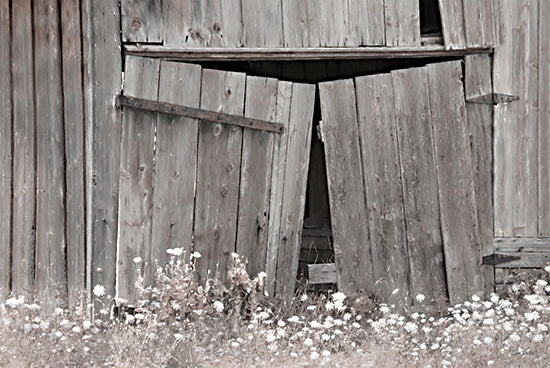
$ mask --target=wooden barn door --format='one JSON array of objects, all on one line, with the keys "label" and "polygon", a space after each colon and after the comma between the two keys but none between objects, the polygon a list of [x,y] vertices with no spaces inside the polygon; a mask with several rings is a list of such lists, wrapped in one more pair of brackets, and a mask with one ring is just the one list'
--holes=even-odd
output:
[{"label": "wooden barn door", "polygon": [[414,302],[415,295],[424,294],[426,304],[448,296],[452,304],[483,290],[478,222],[475,201],[473,176],[465,114],[465,104],[460,60],[357,78],[320,83],[322,117],[321,127],[325,148],[338,285],[343,292],[353,292],[359,289],[365,290],[382,299]]},{"label": "wooden barn door", "polygon": [[147,281],[151,280],[155,259],[162,266],[169,257],[165,251],[170,248],[183,248],[188,254],[193,250],[203,255],[196,260],[197,269],[204,276],[225,278],[226,268],[234,251],[248,260],[248,272],[252,277],[264,270],[268,273],[267,292],[293,293],[300,242],[309,157],[315,86],[280,81],[276,79],[248,76],[242,73],[203,69],[198,65],[179,63],[147,58],[126,57],[123,104],[135,108],[124,108],[121,147],[117,272],[118,296],[132,301],[135,297],[135,279],[139,268]]}]

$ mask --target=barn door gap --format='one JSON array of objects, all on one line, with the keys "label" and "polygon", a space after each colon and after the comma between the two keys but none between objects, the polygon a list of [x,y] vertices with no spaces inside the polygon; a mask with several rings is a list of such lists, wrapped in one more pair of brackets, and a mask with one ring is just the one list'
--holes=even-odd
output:
[{"label": "barn door gap", "polygon": [[439,9],[438,0],[420,0],[419,4],[420,6],[420,22],[421,34],[424,44],[429,41],[438,44],[443,44],[442,33],[442,28],[441,17]]}]

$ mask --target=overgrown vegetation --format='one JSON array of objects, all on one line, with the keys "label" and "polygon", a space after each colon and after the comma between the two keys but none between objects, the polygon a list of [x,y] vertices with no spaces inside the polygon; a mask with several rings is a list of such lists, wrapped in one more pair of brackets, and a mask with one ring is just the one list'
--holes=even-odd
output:
[{"label": "overgrown vegetation", "polygon": [[184,256],[179,249],[174,249],[170,265],[157,271],[157,283],[154,288],[140,288],[141,299],[135,311],[122,317],[113,317],[101,285],[94,287],[95,297],[106,305],[97,318],[88,320],[85,305],[72,311],[57,309],[53,315],[44,318],[39,305],[20,297],[13,297],[0,306],[0,367],[9,367],[278,367],[306,366],[387,367],[520,367],[546,367],[550,358],[550,285],[550,265],[539,279],[518,282],[510,286],[509,295],[504,299],[493,293],[487,301],[477,297],[436,314],[418,313],[397,313],[393,306],[375,303],[362,295],[347,296],[341,293],[315,295],[303,293],[288,303],[267,298],[262,293],[264,275],[251,279],[246,272],[244,263],[235,254],[227,283],[209,279],[203,288],[197,281],[193,266],[194,253],[190,262],[182,262]]}]

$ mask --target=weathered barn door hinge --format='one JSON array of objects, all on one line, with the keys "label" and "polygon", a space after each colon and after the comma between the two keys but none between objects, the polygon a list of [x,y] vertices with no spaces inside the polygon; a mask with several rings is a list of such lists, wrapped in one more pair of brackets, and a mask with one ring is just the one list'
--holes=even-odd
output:
[{"label": "weathered barn door hinge", "polygon": [[522,258],[518,256],[507,255],[503,254],[491,254],[493,255],[484,256],[482,259],[482,264],[484,265],[488,265],[493,266],[519,260]]},{"label": "weathered barn door hinge", "polygon": [[478,96],[467,99],[466,102],[472,103],[483,104],[491,104],[496,105],[502,103],[506,103],[514,101],[519,100],[518,96],[511,95],[499,93],[489,93],[482,95]]}]

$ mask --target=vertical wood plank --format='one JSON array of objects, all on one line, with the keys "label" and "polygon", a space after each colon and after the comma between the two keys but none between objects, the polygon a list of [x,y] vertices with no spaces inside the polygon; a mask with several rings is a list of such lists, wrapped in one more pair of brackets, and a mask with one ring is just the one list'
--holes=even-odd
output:
[{"label": "vertical wood plank", "polygon": [[270,197],[270,206],[268,230],[268,242],[266,252],[266,271],[267,275],[264,290],[271,296],[275,294],[277,267],[277,259],[281,233],[282,221],[283,194],[288,145],[289,139],[289,127],[293,84],[289,82],[278,81],[277,99],[276,122],[284,124],[285,128],[283,134],[277,134],[274,138],[274,143],[272,169],[272,175]]},{"label": "vertical wood plank", "polygon": [[84,79],[85,93],[87,181],[87,238],[86,243],[87,253],[87,287],[90,292],[94,285],[104,285],[107,296],[115,296],[116,255],[118,200],[118,189],[120,166],[120,141],[121,131],[120,112],[115,108],[114,97],[120,93],[121,83],[120,20],[118,0],[100,1],[85,0],[82,5],[84,61],[86,74]]},{"label": "vertical wood plank", "polygon": [[162,5],[161,1],[155,0],[122,0],[120,4],[122,35],[123,42],[138,42],[143,43],[158,42],[162,42]]},{"label": "vertical wood plank", "polygon": [[375,0],[348,0],[349,8],[351,32],[357,32],[357,44],[353,46],[385,46],[385,29],[384,6],[383,2]]},{"label": "vertical wood plank", "polygon": [[466,47],[484,47],[494,45],[496,45],[495,41],[494,26],[493,21],[494,17],[491,0],[482,1],[468,0],[463,0],[464,24]]},{"label": "vertical wood plank", "polygon": [[[244,129],[243,136],[239,203],[238,212],[238,222],[236,250],[238,254],[245,257],[248,261],[247,270],[252,277],[262,271],[265,271],[269,212],[269,199],[271,183],[274,137],[273,133],[248,129]],[[278,80],[274,79],[248,76],[246,83],[246,95],[244,116],[267,121],[274,121],[276,117],[277,105]]]},{"label": "vertical wood plank", "polygon": [[[117,296],[134,303],[136,299],[135,281],[138,275],[137,267],[141,265],[133,260],[138,257],[145,261],[150,260],[151,244],[151,227],[153,179],[154,136],[157,114],[135,109],[125,109],[122,120],[122,133],[120,147],[121,152],[120,167],[118,237],[117,264]],[[154,100],[158,97],[159,59],[154,59],[129,56],[126,58],[124,95]]]},{"label": "vertical wood plank", "polygon": [[[464,16],[463,1],[455,1],[439,0],[439,8],[441,19],[444,44],[446,49],[461,49],[466,47],[466,39],[464,25]],[[475,32],[472,28],[472,34]]]},{"label": "vertical wood plank", "polygon": [[[228,126],[214,122],[202,121],[199,131],[197,177],[194,234],[195,238],[194,250],[200,252],[202,257],[197,260],[197,270],[204,277],[209,270],[211,276],[216,275],[225,282],[227,264],[231,253],[235,251],[235,244],[236,236],[242,138],[242,128],[234,126]],[[231,114],[242,115],[244,109],[245,75],[241,73],[227,72],[205,69],[202,75],[201,108],[207,110],[220,111]]]},{"label": "vertical wood plank", "polygon": [[[153,263],[156,259],[161,267],[169,261],[165,250],[182,247],[189,253],[192,247],[195,182],[197,159],[198,120],[182,117],[159,114],[156,134],[155,169],[153,181],[154,192],[153,197],[153,204],[151,257],[148,261]],[[200,103],[201,67],[197,65],[163,61],[160,66],[159,101],[198,108]]]},{"label": "vertical wood plank", "polygon": [[546,158],[550,157],[550,94],[546,88],[546,94],[544,88],[550,83],[550,39],[548,36],[550,33],[550,23],[543,14],[550,14],[550,1],[546,0],[540,0],[539,7],[539,95],[539,109],[538,118],[539,150],[538,171],[539,181],[538,188],[539,192],[538,197],[538,205],[539,209],[538,218],[538,237],[550,237],[550,161]]},{"label": "vertical wood plank", "polygon": [[162,5],[163,9],[164,41],[166,46],[203,47],[237,47],[242,46],[242,40],[241,5],[240,0],[209,0],[205,1],[185,0],[164,0]]},{"label": "vertical wood plank", "polygon": [[[482,257],[494,253],[493,240],[493,203],[492,188],[493,160],[492,145],[493,105],[466,103],[466,109],[472,166],[474,177],[475,195],[479,226]],[[465,94],[467,99],[492,92],[492,82],[491,75],[492,61],[490,55],[473,55],[465,57]],[[483,274],[486,294],[494,290],[494,267],[482,265],[481,269]]]},{"label": "vertical wood plank", "polygon": [[36,286],[39,297],[47,310],[52,310],[56,306],[66,302],[66,267],[65,254],[66,250],[65,227],[65,191],[64,174],[65,166],[63,120],[63,110],[60,39],[59,28],[59,11],[57,1],[53,0],[34,4],[33,14],[34,19],[35,75],[36,90],[35,94],[37,130],[37,173],[36,224]]},{"label": "vertical wood plank", "polygon": [[538,216],[538,154],[537,150],[538,140],[538,31],[536,23],[538,16],[538,2],[505,0],[502,8],[505,28],[505,44],[496,51],[494,59],[494,76],[495,92],[515,95],[520,97],[519,102],[497,105],[495,111],[495,236],[534,237],[538,234],[537,220]]},{"label": "vertical wood plank", "polygon": [[376,281],[374,292],[376,296],[388,302],[393,290],[400,289],[395,298],[403,302],[409,302],[409,264],[406,240],[406,233],[398,149],[391,73],[356,78],[357,103],[364,179],[368,216],[370,239],[369,244],[372,252],[374,277]]},{"label": "vertical wood plank", "polygon": [[384,0],[385,13],[385,32],[386,46],[419,46],[421,41],[420,32],[420,14],[418,1],[412,0]]},{"label": "vertical wood plank", "polygon": [[[264,0],[260,2],[256,0],[241,0],[242,12],[243,44],[247,47],[279,47],[283,46],[283,23],[282,4],[281,0]],[[239,24],[232,24],[231,27],[237,28]]]},{"label": "vertical wood plank", "polygon": [[284,47],[315,47],[320,45],[320,30],[321,18],[320,11],[321,7],[319,5],[318,0],[306,0],[302,1],[282,0],[283,23],[284,31]]},{"label": "vertical wood plank", "polygon": [[405,218],[411,277],[411,297],[423,293],[429,303],[447,294],[446,289],[443,252],[443,245],[441,237],[439,205],[435,167],[430,111],[429,91],[427,85],[428,76],[425,68],[414,68],[392,72],[397,129],[403,191]]},{"label": "vertical wood plank", "polygon": [[12,235],[12,292],[16,295],[31,295],[34,289],[35,213],[35,154],[34,95],[32,32],[32,19],[27,15],[32,13],[30,1],[12,2],[12,50],[13,138],[13,176]]},{"label": "vertical wood plank", "polygon": [[427,65],[428,73],[435,153],[435,158],[439,197],[441,224],[443,238],[447,281],[450,303],[455,304],[468,299],[474,294],[479,295],[484,287],[481,272],[481,255],[471,156],[470,155],[465,108],[461,62],[455,61]]},{"label": "vertical wood plank", "polygon": [[0,252],[3,256],[0,259],[0,303],[9,295],[11,272],[10,258],[11,250],[12,198],[12,112],[11,85],[11,47],[10,30],[11,26],[10,13],[10,0],[0,0],[0,44],[4,45],[0,50],[0,168],[0,212],[4,214],[3,220],[0,224]]},{"label": "vertical wood plank", "polygon": [[351,293],[360,290],[371,292],[374,288],[372,250],[364,245],[369,240],[368,219],[361,164],[362,160],[359,140],[356,109],[356,99],[353,80],[349,79],[319,84],[322,118],[321,128],[325,144],[325,149],[332,229],[334,242],[333,246],[337,270],[338,288],[345,293]]},{"label": "vertical wood plank", "polygon": [[[351,46],[358,45],[358,32],[357,28],[352,29],[350,22],[350,8],[347,1],[343,1],[321,0],[317,6],[320,6],[321,18],[320,34],[321,42],[321,46]],[[352,20],[357,20],[354,16]]]},{"label": "vertical wood plank", "polygon": [[284,130],[288,133],[288,140],[286,148],[286,163],[284,169],[284,184],[281,211],[281,221],[278,248],[276,280],[276,293],[284,297],[290,297],[294,295],[294,291],[297,271],[305,205],[305,201],[307,181],[307,170],[309,165],[312,123],[315,95],[315,86],[295,83],[292,87],[292,93],[288,128]]},{"label": "vertical wood plank", "polygon": [[84,181],[84,127],[82,59],[80,12],[80,2],[73,0],[61,0],[63,86],[64,92],[63,97],[64,115],[65,153],[66,209],[67,265],[68,300],[70,306],[75,306],[80,295],[85,290],[85,223],[84,214],[85,204]]}]

